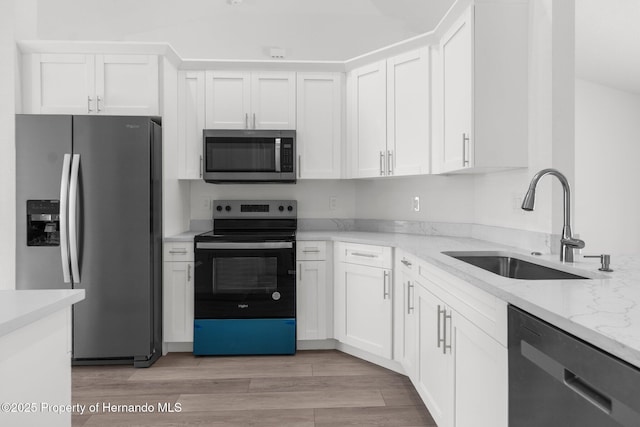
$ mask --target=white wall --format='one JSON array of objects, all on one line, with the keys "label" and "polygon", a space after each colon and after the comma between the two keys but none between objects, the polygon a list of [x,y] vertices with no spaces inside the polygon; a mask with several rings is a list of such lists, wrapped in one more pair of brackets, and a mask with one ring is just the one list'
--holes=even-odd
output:
[{"label": "white wall", "polygon": [[[474,216],[474,198],[473,193],[474,187],[473,176],[419,176],[417,177],[397,177],[385,179],[378,179],[356,180],[356,193],[355,214],[356,218],[373,219],[425,221],[432,222],[449,222],[472,223]],[[412,208],[412,198],[417,195],[420,199],[420,212],[414,212]]]},{"label": "white wall", "polygon": [[0,67],[0,183],[0,236],[2,236],[2,245],[0,245],[0,289],[15,289],[15,284],[15,167],[15,119],[14,114],[20,109],[20,87],[18,54],[14,40],[24,38],[33,38],[35,33],[35,0],[8,0],[2,2],[2,10],[0,14]]},{"label": "white wall", "polygon": [[[211,200],[220,199],[294,199],[298,201],[298,217],[303,218],[354,218],[356,211],[355,205],[356,199],[355,183],[351,181],[319,180],[300,180],[295,184],[257,184],[253,185],[219,184],[209,184],[202,181],[192,181],[191,186],[191,219],[211,219],[212,215],[211,206]],[[330,200],[332,196],[336,196],[336,210],[330,210]]]},{"label": "white wall", "polygon": [[640,180],[640,170],[638,163],[640,156],[640,93],[627,92],[583,80],[576,80],[576,185],[575,224],[586,244],[585,253],[593,254],[608,253],[640,253],[640,194],[638,187]]}]

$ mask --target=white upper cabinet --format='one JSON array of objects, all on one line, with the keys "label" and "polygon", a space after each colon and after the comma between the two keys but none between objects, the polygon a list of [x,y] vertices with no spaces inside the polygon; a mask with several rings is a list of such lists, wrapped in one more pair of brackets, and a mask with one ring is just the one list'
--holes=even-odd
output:
[{"label": "white upper cabinet", "polygon": [[482,172],[527,166],[528,118],[528,18],[526,2],[483,2],[469,7],[442,35],[438,48],[433,50],[433,116],[434,130],[432,146],[434,172]]},{"label": "white upper cabinet", "polygon": [[222,71],[206,71],[206,128],[213,129],[296,129],[296,89],[295,72],[244,72]]},{"label": "white upper cabinet", "polygon": [[387,59],[387,175],[412,175],[429,173],[430,169],[429,136],[430,127],[429,96],[429,48],[423,48]]},{"label": "white upper cabinet", "polygon": [[82,54],[42,54],[25,55],[25,68],[29,74],[25,79],[25,112],[39,114],[97,114],[120,115],[159,115],[158,100],[159,87],[158,74],[158,58],[154,55],[104,55]]},{"label": "white upper cabinet", "polygon": [[178,177],[182,179],[201,179],[203,172],[203,130],[205,126],[205,71],[179,71],[178,76],[178,120],[179,160]]},{"label": "white upper cabinet", "polygon": [[337,179],[341,177],[342,123],[342,73],[297,73],[297,129],[296,134],[298,159],[298,179]]},{"label": "white upper cabinet", "polygon": [[352,175],[356,178],[384,176],[386,168],[385,162],[386,158],[386,61],[381,61],[350,71],[348,84],[349,104],[349,111],[348,122],[350,130],[350,142],[352,153]]},{"label": "white upper cabinet", "polygon": [[429,143],[430,120],[429,109],[429,48],[423,48],[409,52],[351,71],[349,78],[349,115],[348,119],[352,157],[352,175],[357,178],[382,176],[426,174],[430,172]]}]

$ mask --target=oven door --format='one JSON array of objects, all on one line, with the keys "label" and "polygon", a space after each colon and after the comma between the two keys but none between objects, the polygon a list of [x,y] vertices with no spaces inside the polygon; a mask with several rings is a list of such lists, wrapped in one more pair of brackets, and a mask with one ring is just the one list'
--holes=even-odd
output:
[{"label": "oven door", "polygon": [[295,318],[295,241],[269,241],[267,242],[197,242],[195,252],[195,319],[203,319]]}]

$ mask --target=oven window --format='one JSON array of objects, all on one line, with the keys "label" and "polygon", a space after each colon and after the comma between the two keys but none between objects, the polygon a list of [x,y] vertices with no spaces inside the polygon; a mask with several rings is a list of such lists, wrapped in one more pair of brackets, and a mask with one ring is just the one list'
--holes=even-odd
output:
[{"label": "oven window", "polygon": [[269,139],[252,138],[251,140],[244,139],[240,141],[236,138],[206,138],[206,172],[271,172],[275,171],[275,144],[273,138]]},{"label": "oven window", "polygon": [[213,279],[212,283],[213,289],[213,294],[271,294],[277,290],[277,257],[223,257],[225,258],[214,258]]}]

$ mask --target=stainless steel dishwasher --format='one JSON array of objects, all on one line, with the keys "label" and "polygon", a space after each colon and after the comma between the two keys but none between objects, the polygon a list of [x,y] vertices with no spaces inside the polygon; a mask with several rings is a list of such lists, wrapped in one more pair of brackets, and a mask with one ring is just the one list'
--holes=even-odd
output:
[{"label": "stainless steel dishwasher", "polygon": [[513,306],[509,306],[509,427],[577,427],[640,426],[640,370],[633,366]]}]

